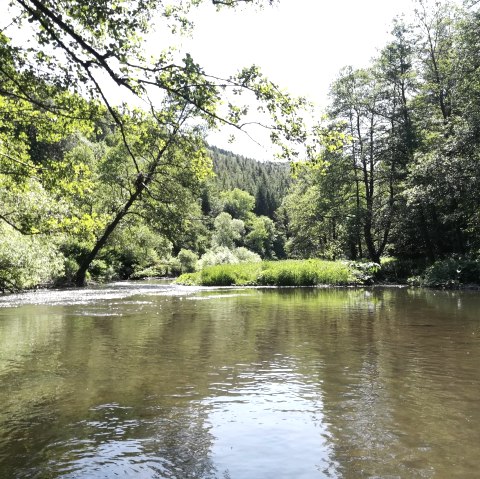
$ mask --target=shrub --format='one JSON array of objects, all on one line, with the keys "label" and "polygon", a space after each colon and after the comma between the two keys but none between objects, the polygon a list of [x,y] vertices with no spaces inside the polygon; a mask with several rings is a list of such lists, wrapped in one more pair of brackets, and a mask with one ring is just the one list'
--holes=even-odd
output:
[{"label": "shrub", "polygon": [[[109,265],[114,265],[116,276],[125,279],[133,277],[143,270],[154,268],[159,264],[167,263],[171,263],[171,256],[172,244],[164,237],[157,234],[144,225],[130,225],[114,232],[110,239],[108,244],[98,259],[104,259]],[[180,266],[178,266],[178,273],[180,270]],[[167,257],[167,261],[163,260]]]},{"label": "shrub", "polygon": [[238,219],[232,219],[231,215],[225,212],[221,212],[214,220],[214,232],[212,236],[212,243],[214,246],[221,247],[233,248],[236,243],[240,241],[245,231],[244,222]]},{"label": "shrub", "polygon": [[145,268],[139,268],[138,266],[130,276],[130,279],[134,279],[157,278],[161,277],[174,276],[180,274],[181,270],[181,265],[177,258],[170,257],[162,258],[162,260],[152,265]]},{"label": "shrub", "polygon": [[64,261],[64,276],[61,281],[62,282],[72,282],[75,275],[79,267],[78,263],[72,258],[65,258]]},{"label": "shrub", "polygon": [[217,246],[206,252],[198,262],[196,268],[200,270],[208,266],[213,266],[223,264],[252,263],[261,262],[261,259],[259,255],[243,247],[231,249],[224,246]]},{"label": "shrub", "polygon": [[256,253],[244,247],[240,247],[233,250],[233,254],[237,259],[239,263],[252,263],[261,262],[261,257]]},{"label": "shrub", "polygon": [[426,269],[421,281],[422,286],[435,287],[445,287],[449,288],[456,287],[462,284],[476,283],[480,283],[480,260],[469,257],[451,257],[446,259],[438,261]]},{"label": "shrub", "polygon": [[368,284],[372,283],[376,276],[377,276],[381,269],[379,264],[374,262],[364,262],[350,261],[346,263],[351,270],[356,283],[364,284]]},{"label": "shrub", "polygon": [[178,261],[180,266],[180,273],[189,273],[195,271],[198,260],[198,255],[194,252],[190,250],[185,249],[181,249],[177,256]]},{"label": "shrub", "polygon": [[0,228],[0,291],[14,291],[33,287],[54,281],[63,274],[64,266],[64,257],[56,247],[45,241],[39,236],[26,236],[22,235],[9,226],[2,224]]},{"label": "shrub", "polygon": [[203,269],[208,266],[213,266],[221,264],[234,264],[239,262],[237,258],[234,254],[232,250],[224,246],[219,246],[207,251],[203,256],[202,256],[197,265],[198,269]]},{"label": "shrub", "polygon": [[113,279],[115,276],[115,271],[113,266],[107,264],[104,260],[100,259],[96,259],[92,261],[92,262],[88,270],[92,278],[101,281],[107,281]]},{"label": "shrub", "polygon": [[179,284],[191,286],[200,284],[201,282],[201,273],[197,272],[193,273],[185,273],[179,276],[175,282]]},{"label": "shrub", "polygon": [[418,276],[425,271],[426,265],[424,258],[410,259],[391,257],[383,257],[381,260],[381,268],[376,277],[382,280],[397,283],[410,283],[414,277]]}]

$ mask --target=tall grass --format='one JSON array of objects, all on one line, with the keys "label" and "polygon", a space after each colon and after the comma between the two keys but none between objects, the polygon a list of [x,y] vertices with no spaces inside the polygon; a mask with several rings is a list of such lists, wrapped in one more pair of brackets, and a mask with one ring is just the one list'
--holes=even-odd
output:
[{"label": "tall grass", "polygon": [[229,264],[206,267],[200,272],[183,275],[178,278],[177,282],[183,284],[192,284],[210,286],[251,285],[294,286],[339,285],[356,284],[360,283],[358,272],[352,265],[342,262],[333,262],[315,259],[305,260],[272,261],[257,263],[251,263]]}]

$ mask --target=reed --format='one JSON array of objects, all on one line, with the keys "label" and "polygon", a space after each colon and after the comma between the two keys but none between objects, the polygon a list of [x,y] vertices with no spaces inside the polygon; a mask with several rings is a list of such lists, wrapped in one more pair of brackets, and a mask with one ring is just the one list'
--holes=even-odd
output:
[{"label": "reed", "polygon": [[357,271],[351,263],[326,261],[317,259],[303,260],[270,261],[255,263],[226,264],[206,267],[199,272],[181,275],[176,281],[181,284],[212,286],[250,285],[265,286],[305,286],[328,285],[347,285],[360,283]]}]

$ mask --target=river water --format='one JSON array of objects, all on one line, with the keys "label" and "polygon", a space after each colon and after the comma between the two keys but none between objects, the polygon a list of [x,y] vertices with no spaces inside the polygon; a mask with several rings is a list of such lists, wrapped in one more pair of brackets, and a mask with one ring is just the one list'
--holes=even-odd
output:
[{"label": "river water", "polygon": [[184,479],[459,478],[480,477],[480,293],[471,292],[447,292],[404,289],[212,289],[174,286],[159,282],[143,283],[118,283],[87,290],[52,291],[0,296],[0,478],[155,478]]}]

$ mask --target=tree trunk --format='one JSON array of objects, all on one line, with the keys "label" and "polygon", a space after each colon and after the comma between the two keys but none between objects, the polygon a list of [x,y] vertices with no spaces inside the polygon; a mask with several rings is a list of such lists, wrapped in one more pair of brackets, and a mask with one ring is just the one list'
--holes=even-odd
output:
[{"label": "tree trunk", "polygon": [[90,265],[100,251],[106,243],[109,237],[129,211],[131,207],[137,200],[148,186],[153,180],[161,160],[175,138],[180,126],[180,122],[176,129],[158,152],[155,159],[150,164],[146,174],[139,172],[135,182],[135,187],[128,200],[106,228],[102,236],[99,238],[91,251],[81,263],[75,277],[75,285],[81,287],[85,285],[87,271]]},{"label": "tree trunk", "polygon": [[367,211],[365,220],[364,225],[364,231],[365,241],[367,248],[369,257],[373,262],[380,263],[380,254],[375,247],[375,244],[372,233],[372,211]]},{"label": "tree trunk", "polygon": [[424,209],[422,205],[420,205],[419,213],[420,217],[420,221],[419,222],[421,233],[423,237],[425,244],[426,251],[425,252],[428,259],[431,263],[435,262],[436,258],[429,231],[427,221],[425,216]]},{"label": "tree trunk", "polygon": [[131,195],[129,199],[106,228],[103,234],[97,241],[90,253],[82,260],[76,273],[74,282],[76,286],[81,287],[85,286],[87,271],[92,262],[96,257],[98,253],[106,243],[111,234],[128,212],[130,208],[138,198],[146,187],[145,183],[141,181],[137,181],[135,190]]}]

